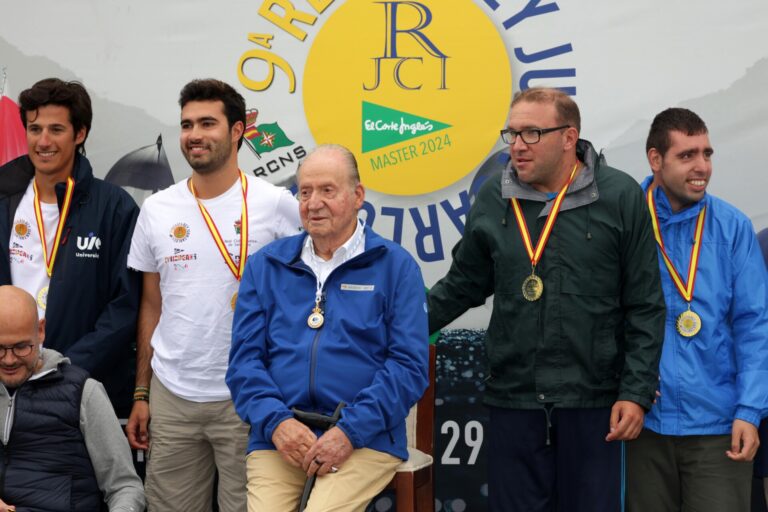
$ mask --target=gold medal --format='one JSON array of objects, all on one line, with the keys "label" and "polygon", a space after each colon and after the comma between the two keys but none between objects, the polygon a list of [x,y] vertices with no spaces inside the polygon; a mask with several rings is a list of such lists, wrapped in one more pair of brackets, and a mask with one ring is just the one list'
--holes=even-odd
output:
[{"label": "gold medal", "polygon": [[313,310],[312,314],[308,318],[307,322],[309,327],[314,329],[318,329],[323,325],[324,321],[324,317],[321,312]]},{"label": "gold medal", "polygon": [[318,329],[323,325],[324,321],[324,317],[321,311],[317,308],[315,308],[308,318],[307,322],[309,327],[314,329]]},{"label": "gold medal", "polygon": [[532,302],[538,300],[541,296],[543,292],[543,282],[540,277],[532,273],[523,281],[522,288],[522,292],[525,299]]},{"label": "gold medal", "polygon": [[43,286],[37,294],[36,301],[41,310],[45,310],[47,305],[48,286]]},{"label": "gold medal", "polygon": [[232,310],[234,311],[236,306],[237,296],[238,298],[238,294],[239,293],[235,292],[232,297],[230,301],[230,305]]},{"label": "gold medal", "polygon": [[322,311],[320,307],[320,298],[318,297],[315,302],[315,306],[312,311],[307,320],[308,326],[313,329],[318,329],[323,325],[324,321],[324,317]]},{"label": "gold medal", "polygon": [[700,331],[702,324],[700,316],[689,309],[689,310],[683,312],[677,317],[676,324],[677,331],[684,337],[693,337]]}]

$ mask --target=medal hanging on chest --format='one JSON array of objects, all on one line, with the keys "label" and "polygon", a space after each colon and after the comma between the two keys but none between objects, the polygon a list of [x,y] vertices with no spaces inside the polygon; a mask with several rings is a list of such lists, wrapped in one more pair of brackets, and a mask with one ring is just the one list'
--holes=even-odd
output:
[{"label": "medal hanging on chest", "polygon": [[653,191],[654,187],[649,187],[647,194],[647,201],[652,220],[652,225],[656,241],[666,267],[677,290],[688,304],[687,310],[679,314],[676,320],[676,329],[679,334],[687,338],[693,337],[701,330],[702,324],[701,317],[691,309],[698,263],[701,247],[701,242],[703,235],[706,212],[706,206],[702,207],[698,215],[694,236],[694,241],[691,252],[687,282],[683,282],[682,278],[667,254],[662,237],[655,206]]},{"label": "medal hanging on chest", "polygon": [[541,298],[544,288],[543,280],[535,273],[536,267],[542,256],[543,252],[560,210],[561,204],[574,177],[578,166],[578,162],[573,168],[568,180],[555,199],[535,248],[533,247],[529,231],[519,203],[515,197],[510,199],[514,212],[517,224],[525,247],[531,262],[531,274],[525,278],[522,284],[522,294],[525,299],[532,302]]},{"label": "medal hanging on chest", "polygon": [[540,277],[536,275],[532,268],[532,273],[523,281],[522,288],[523,297],[529,301],[535,301],[539,299],[543,293],[543,282]]},{"label": "medal hanging on chest", "polygon": [[317,329],[321,327],[324,322],[324,318],[322,310],[320,306],[321,302],[321,298],[318,296],[315,301],[315,305],[312,311],[307,320],[308,326],[313,329]]},{"label": "medal hanging on chest", "polygon": [[690,310],[690,303],[689,305],[689,309],[678,316],[676,320],[676,327],[678,332],[685,337],[691,337],[696,335],[701,330],[701,319],[698,314]]},{"label": "medal hanging on chest", "polygon": [[36,301],[40,309],[46,310],[47,306],[47,298],[49,287],[44,285],[38,292],[36,297]]},{"label": "medal hanging on chest", "polygon": [[[239,282],[243,274],[247,258],[248,236],[247,181],[245,174],[240,170],[240,179],[242,194],[242,199],[240,223],[239,260],[237,264],[235,264],[213,219],[203,204],[197,197],[193,182],[189,181],[191,191],[196,200],[205,223],[221,255],[234,277]],[[238,295],[236,291],[232,296],[229,302],[230,307],[234,312]]]}]

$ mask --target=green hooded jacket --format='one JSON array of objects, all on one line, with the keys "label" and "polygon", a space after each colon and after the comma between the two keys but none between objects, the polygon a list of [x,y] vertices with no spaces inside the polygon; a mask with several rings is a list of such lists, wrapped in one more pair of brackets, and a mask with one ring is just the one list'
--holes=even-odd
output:
[{"label": "green hooded jacket", "polygon": [[512,167],[484,182],[468,215],[463,237],[453,250],[453,262],[448,274],[429,291],[430,333],[441,328],[472,307],[484,304],[488,296],[493,295],[493,309],[486,335],[488,370],[484,402],[495,407],[530,409],[550,405],[566,408],[608,407],[618,400],[630,400],[649,410],[658,384],[658,366],[664,332],[665,310],[656,251],[649,212],[639,185],[629,175],[608,166],[587,141],[578,141],[578,157],[585,165],[568,190],[536,271],[544,285],[542,298],[532,302],[523,298],[522,283],[531,273],[531,264],[509,201],[512,196],[519,200],[534,247],[554,201],[518,180]]}]

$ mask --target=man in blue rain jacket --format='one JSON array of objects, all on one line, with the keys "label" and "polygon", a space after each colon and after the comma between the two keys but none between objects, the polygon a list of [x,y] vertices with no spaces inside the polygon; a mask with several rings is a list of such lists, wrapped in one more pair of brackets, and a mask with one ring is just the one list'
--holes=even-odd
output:
[{"label": "man in blue rain jacket", "polygon": [[692,111],[674,107],[657,115],[651,127],[646,148],[653,175],[643,183],[655,227],[663,289],[668,311],[660,370],[660,388],[656,403],[645,418],[645,427],[638,439],[628,445],[628,511],[705,510],[711,512],[749,510],[753,458],[759,444],[757,430],[763,410],[768,406],[768,289],[765,266],[750,219],[733,206],[705,192],[712,173],[712,148],[705,123]]}]

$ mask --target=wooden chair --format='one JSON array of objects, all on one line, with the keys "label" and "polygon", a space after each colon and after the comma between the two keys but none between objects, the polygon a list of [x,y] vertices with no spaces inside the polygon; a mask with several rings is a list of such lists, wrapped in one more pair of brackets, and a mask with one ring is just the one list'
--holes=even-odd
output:
[{"label": "wooden chair", "polygon": [[429,386],[420,400],[412,407],[406,422],[409,460],[402,463],[396,470],[396,475],[390,483],[387,488],[396,491],[396,512],[434,512],[434,488],[433,469],[434,435],[435,381],[436,349],[434,345],[430,344],[429,349]]}]

